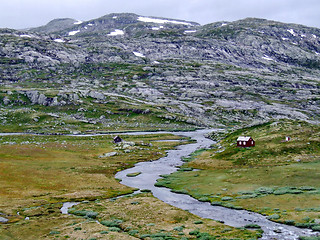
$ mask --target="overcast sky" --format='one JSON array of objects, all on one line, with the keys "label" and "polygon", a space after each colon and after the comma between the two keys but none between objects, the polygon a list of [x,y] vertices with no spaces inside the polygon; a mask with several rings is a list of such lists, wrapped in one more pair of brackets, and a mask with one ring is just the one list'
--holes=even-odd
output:
[{"label": "overcast sky", "polygon": [[166,17],[194,21],[203,24],[226,20],[231,21],[242,19],[248,17],[254,17],[263,18],[280,21],[287,23],[297,23],[313,27],[320,27],[320,0],[0,0],[0,28],[10,28],[19,29],[43,25],[56,18],[73,18],[77,20],[88,20],[100,17],[107,14],[112,13],[130,12],[145,16]]}]

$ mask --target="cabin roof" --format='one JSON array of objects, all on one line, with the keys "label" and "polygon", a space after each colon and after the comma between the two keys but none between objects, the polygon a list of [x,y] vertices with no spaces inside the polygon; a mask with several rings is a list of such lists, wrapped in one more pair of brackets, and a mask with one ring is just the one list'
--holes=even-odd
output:
[{"label": "cabin roof", "polygon": [[242,136],[238,137],[237,141],[249,141],[251,137],[247,136]]}]

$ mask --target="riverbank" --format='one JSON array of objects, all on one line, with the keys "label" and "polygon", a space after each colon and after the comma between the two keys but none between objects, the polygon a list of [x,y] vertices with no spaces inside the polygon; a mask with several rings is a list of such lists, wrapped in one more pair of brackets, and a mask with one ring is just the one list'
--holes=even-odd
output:
[{"label": "riverbank", "polygon": [[[308,228],[318,231],[320,222],[319,215],[320,190],[319,167],[319,154],[320,150],[319,139],[319,126],[308,124],[303,122],[279,121],[239,130],[225,135],[213,134],[216,138],[221,140],[214,148],[204,151],[199,151],[191,157],[184,159],[185,163],[178,172],[165,176],[157,182],[157,186],[167,187],[178,193],[187,194],[203,202],[207,202],[217,206],[222,206],[234,209],[244,209],[262,214],[273,221],[304,228]],[[256,141],[256,148],[236,148],[236,138],[241,135],[252,136]],[[291,136],[291,140],[286,142],[286,136]],[[191,169],[197,169],[196,173]]]},{"label": "riverbank", "polygon": [[[179,133],[184,138],[170,135],[162,135],[128,136],[135,143],[134,139],[140,139],[145,138],[145,140],[136,145],[141,152],[150,150],[149,148],[143,149],[144,145],[151,147],[157,146],[157,150],[167,150],[182,143],[171,140],[194,138],[198,141],[183,146],[179,146],[174,150],[169,150],[166,156],[157,161],[140,163],[133,168],[122,171],[116,175],[123,179],[123,175],[127,176],[127,173],[142,172],[135,177],[129,177],[131,183],[138,183],[142,185],[132,187],[141,189],[144,193],[134,196],[129,196],[118,199],[101,197],[89,198],[78,198],[74,200],[81,201],[87,199],[96,201],[85,201],[71,209],[73,215],[61,215],[60,209],[63,204],[54,202],[61,199],[55,199],[52,203],[38,205],[39,203],[20,209],[16,224],[2,225],[0,233],[9,240],[8,236],[16,236],[20,234],[29,235],[38,239],[45,238],[67,237],[72,239],[87,238],[102,238],[106,234],[114,239],[126,239],[158,237],[170,237],[174,239],[182,239],[186,237],[193,239],[203,236],[225,239],[258,239],[261,235],[261,230],[253,231],[242,228],[237,229],[211,220],[206,220],[202,218],[211,218],[225,222],[236,227],[243,227],[242,221],[252,228],[261,217],[240,211],[236,216],[234,210],[214,207],[207,203],[197,201],[181,194],[175,194],[164,188],[156,188],[154,184],[159,175],[166,174],[176,171],[176,167],[182,164],[181,158],[199,149],[210,146],[213,142],[203,136],[209,130],[202,130],[197,132]],[[89,136],[78,138],[70,136],[50,136],[53,137],[63,137],[66,147],[65,153],[75,152],[80,149],[72,149],[69,140],[84,141],[81,148],[85,149],[90,141],[106,144],[105,136]],[[291,237],[297,235],[285,226],[279,225],[272,225],[271,234],[276,235],[275,230]],[[28,143],[17,136],[10,136],[17,140],[9,142],[0,137],[4,144],[18,146],[29,144],[38,144],[30,139]],[[151,164],[146,169],[157,176],[152,177],[144,171],[137,171],[136,167],[140,167],[147,163]],[[35,197],[29,199],[45,201],[53,196],[49,194]],[[95,160],[90,160],[87,154],[93,154],[89,150],[80,152],[87,157],[85,159],[87,164],[92,164]],[[119,148],[115,150],[120,150],[127,154],[135,150]],[[114,186],[109,185],[103,189],[97,188],[106,191],[108,188],[115,192]],[[153,195],[172,206],[163,203],[150,195],[149,191],[152,191]],[[33,230],[41,225],[41,229],[35,237]],[[106,172],[85,172],[91,174],[102,174],[106,176]],[[123,159],[122,164],[129,159],[124,159],[124,155],[118,155]],[[117,164],[121,163],[118,158],[112,163]],[[74,194],[64,200],[73,200]],[[164,137],[169,141],[157,141]],[[106,225],[98,224],[106,220]],[[267,227],[261,224],[264,231]],[[119,166],[129,167],[129,164]],[[189,210],[191,213],[179,209]],[[143,219],[150,219],[148,223]],[[191,209],[185,207],[192,205]],[[200,215],[198,217],[190,213]],[[268,220],[267,224],[273,224]],[[219,213],[223,218],[219,218]],[[144,142],[148,139],[149,143]],[[228,217],[233,223],[229,222]],[[45,149],[48,150],[48,144]],[[67,142],[66,138],[70,137]],[[139,157],[143,156],[134,154]],[[143,211],[139,208],[147,210]]]},{"label": "riverbank", "polygon": [[[155,133],[148,135],[123,135],[123,139],[130,144],[123,144],[117,145],[113,143],[113,135],[78,136],[80,137],[57,135],[8,135],[0,137],[0,155],[1,161],[0,168],[1,172],[0,177],[1,186],[0,197],[0,207],[1,217],[8,219],[11,224],[1,225],[0,237],[6,239],[1,233],[6,228],[10,228],[10,234],[19,236],[21,229],[14,224],[28,225],[31,221],[39,219],[48,225],[41,233],[56,225],[45,220],[55,218],[61,207],[61,202],[104,199],[130,193],[135,190],[119,183],[113,176],[116,172],[133,166],[136,162],[155,160],[166,155],[166,150],[171,149],[178,145],[186,143],[174,142],[153,142],[157,140],[184,140],[188,142],[187,138],[176,136],[169,134]],[[35,234],[32,226],[26,233]],[[112,156],[107,155],[111,152],[116,153]],[[27,216],[30,221],[24,221]]]}]

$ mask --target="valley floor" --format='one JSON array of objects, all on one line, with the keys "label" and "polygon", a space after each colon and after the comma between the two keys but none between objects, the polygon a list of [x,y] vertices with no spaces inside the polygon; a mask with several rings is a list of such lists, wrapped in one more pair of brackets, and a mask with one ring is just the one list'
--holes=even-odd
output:
[{"label": "valley floor", "polygon": [[[165,151],[181,144],[188,143],[189,139],[166,134],[123,136],[124,143],[117,145],[112,142],[113,135],[80,137],[68,136],[17,135],[0,137],[1,172],[0,177],[0,212],[9,222],[0,225],[0,239],[7,239],[233,239],[258,239],[261,235],[261,230],[250,230],[243,228],[234,228],[212,220],[202,219],[192,214],[168,205],[153,197],[147,190],[138,195],[115,198],[118,196],[132,193],[134,189],[122,185],[113,177],[116,172],[133,166],[136,162],[155,160],[165,155]],[[211,137],[219,141],[212,149],[196,151],[190,158],[183,159],[185,163],[178,172],[165,176],[156,185],[172,188],[174,192],[186,193],[202,201],[237,209],[245,209],[265,214],[271,220],[319,231],[320,223],[320,190],[319,167],[320,161],[319,126],[308,124],[303,122],[277,121],[247,128],[228,133],[214,133]],[[249,135],[256,140],[256,148],[235,148],[235,139],[240,135]],[[71,214],[61,214],[62,202],[75,201],[82,203],[69,209]],[[286,136],[292,137],[289,142],[282,141]],[[197,168],[201,171],[189,171]]]}]

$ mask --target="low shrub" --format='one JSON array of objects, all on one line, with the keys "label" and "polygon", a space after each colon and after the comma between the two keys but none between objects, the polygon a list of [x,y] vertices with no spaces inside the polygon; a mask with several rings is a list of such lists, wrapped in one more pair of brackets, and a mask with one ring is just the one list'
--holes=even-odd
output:
[{"label": "low shrub", "polygon": [[233,197],[222,197],[221,200],[224,201],[229,201],[233,200]]},{"label": "low shrub", "polygon": [[243,209],[241,207],[233,205],[232,203],[224,203],[223,206],[228,208],[235,209]]},{"label": "low shrub", "polygon": [[173,230],[180,232],[182,232],[184,228],[183,226],[176,226],[178,227],[174,227]]},{"label": "low shrub", "polygon": [[52,235],[56,235],[61,233],[58,231],[52,231],[48,234]]},{"label": "low shrub", "polygon": [[303,186],[299,188],[300,190],[305,191],[315,191],[316,189],[316,188],[309,186]]},{"label": "low shrub", "polygon": [[284,223],[288,225],[295,225],[295,221],[293,220],[286,220]]},{"label": "low shrub", "polygon": [[281,217],[277,214],[273,214],[269,216],[268,215],[267,219],[272,220],[276,220],[280,218]]},{"label": "low shrub", "polygon": [[96,218],[98,215],[98,213],[96,212],[90,211],[86,213],[86,217],[94,219],[96,219]]},{"label": "low shrub", "polygon": [[100,223],[105,226],[110,227],[119,227],[120,226],[118,222],[113,221],[109,221],[103,220],[105,221],[101,221]]},{"label": "low shrub", "polygon": [[291,194],[298,194],[303,193],[303,191],[295,188],[296,187],[282,187],[277,189],[272,193],[276,195]]},{"label": "low shrub", "polygon": [[140,235],[141,240],[142,239],[148,238],[152,235],[148,234],[142,234],[144,235]]},{"label": "low shrub", "polygon": [[168,184],[171,184],[171,181],[165,180],[167,181],[159,181],[154,184],[154,186],[159,187],[164,187]]},{"label": "low shrub", "polygon": [[198,238],[196,239],[207,240],[214,240],[217,238],[212,236],[208,233],[204,232],[203,233],[198,230],[194,230],[190,232],[189,231],[189,235],[195,236]]},{"label": "low shrub", "polygon": [[116,227],[109,227],[109,231],[114,232],[119,232],[122,230],[120,228]]},{"label": "low shrub", "polygon": [[68,213],[79,216],[86,216],[87,211],[83,210],[77,210],[69,209]]},{"label": "low shrub", "polygon": [[296,223],[295,226],[301,228],[311,228],[311,224],[309,223]]},{"label": "low shrub", "polygon": [[192,230],[194,231],[190,231],[189,234],[190,235],[194,235],[195,236],[199,234],[201,232],[198,230]]},{"label": "low shrub", "polygon": [[134,236],[138,234],[140,232],[137,230],[130,230],[128,233],[129,235]]},{"label": "low shrub", "polygon": [[199,220],[198,220],[193,223],[195,224],[203,224],[203,221]]},{"label": "low shrub", "polygon": [[236,197],[236,199],[244,199],[255,198],[259,196],[257,194],[253,194],[251,195],[245,195]]},{"label": "low shrub", "polygon": [[182,194],[188,194],[188,191],[184,189],[177,190],[173,189],[170,191],[175,193]]},{"label": "low shrub", "polygon": [[198,199],[199,201],[204,202],[210,202],[210,199],[207,197],[202,197]]},{"label": "low shrub", "polygon": [[311,229],[315,231],[320,231],[320,225],[314,225],[316,226],[312,226]]},{"label": "low shrub", "polygon": [[243,227],[245,228],[250,228],[255,229],[259,229],[262,227],[256,224],[248,224]]},{"label": "low shrub", "polygon": [[274,193],[274,189],[269,187],[261,187],[257,189],[256,188],[255,192],[261,194],[270,194]]},{"label": "low shrub", "polygon": [[93,211],[81,210],[74,210],[70,209],[68,212],[68,213],[78,216],[86,217],[94,219],[98,216],[98,213]]}]

